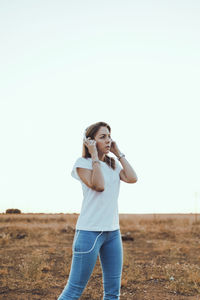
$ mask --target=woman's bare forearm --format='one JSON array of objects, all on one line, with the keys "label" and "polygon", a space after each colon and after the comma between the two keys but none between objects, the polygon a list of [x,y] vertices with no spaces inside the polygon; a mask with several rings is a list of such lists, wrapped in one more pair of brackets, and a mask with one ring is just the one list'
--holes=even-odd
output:
[{"label": "woman's bare forearm", "polygon": [[[125,175],[127,179],[131,182],[135,183],[138,179],[137,175],[135,171],[131,165],[125,157],[122,157],[120,160],[120,162],[124,170]],[[117,146],[116,147],[117,149],[114,154],[115,154],[118,158],[121,153],[121,152]]]},{"label": "woman's bare forearm", "polygon": [[[96,190],[102,192],[100,191],[104,191],[104,179],[101,168],[101,164],[97,162],[95,163],[93,163],[93,168],[91,182],[92,180],[92,184],[95,189]],[[94,160],[99,159],[97,153],[91,155],[93,161]]]},{"label": "woman's bare forearm", "polygon": [[127,179],[131,181],[129,182],[136,182],[138,179],[137,175],[133,168],[130,164],[125,157],[122,157],[120,160],[121,165],[123,166],[124,172],[126,176]]}]

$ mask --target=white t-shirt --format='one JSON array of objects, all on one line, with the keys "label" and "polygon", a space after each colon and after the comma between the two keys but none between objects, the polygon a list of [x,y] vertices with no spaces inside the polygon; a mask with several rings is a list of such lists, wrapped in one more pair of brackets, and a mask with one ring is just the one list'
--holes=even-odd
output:
[{"label": "white t-shirt", "polygon": [[115,158],[116,166],[115,171],[104,162],[100,161],[102,173],[104,178],[104,183],[105,183],[103,192],[98,192],[88,187],[80,178],[77,172],[77,167],[85,168],[92,170],[92,158],[79,157],[74,164],[73,168],[71,172],[71,176],[80,181],[82,186],[83,196],[81,211],[76,224],[76,229],[92,231],[111,231],[119,229],[118,199],[120,187],[120,178],[119,174],[122,168]]}]

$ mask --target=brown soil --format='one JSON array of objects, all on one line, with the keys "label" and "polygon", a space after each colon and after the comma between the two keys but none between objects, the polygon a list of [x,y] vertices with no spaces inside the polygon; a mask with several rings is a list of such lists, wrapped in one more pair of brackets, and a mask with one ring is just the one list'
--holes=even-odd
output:
[{"label": "brown soil", "polygon": [[[120,227],[123,238],[124,261],[121,288],[121,295],[120,299],[151,300],[157,299],[168,300],[200,299],[200,262],[200,217],[191,214],[151,215],[120,214]],[[70,269],[72,254],[72,244],[75,226],[78,214],[0,214],[0,299],[11,300],[32,300],[41,299],[56,300],[66,283]],[[81,300],[103,299],[102,270],[98,259],[96,265],[82,296]]]}]

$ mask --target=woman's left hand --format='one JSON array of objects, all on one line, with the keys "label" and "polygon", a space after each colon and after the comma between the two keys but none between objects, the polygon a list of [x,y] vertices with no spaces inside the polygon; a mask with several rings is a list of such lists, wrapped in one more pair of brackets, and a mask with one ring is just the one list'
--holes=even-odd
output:
[{"label": "woman's left hand", "polygon": [[118,156],[120,152],[120,151],[115,141],[111,140],[111,144],[110,153],[111,151],[114,155]]}]

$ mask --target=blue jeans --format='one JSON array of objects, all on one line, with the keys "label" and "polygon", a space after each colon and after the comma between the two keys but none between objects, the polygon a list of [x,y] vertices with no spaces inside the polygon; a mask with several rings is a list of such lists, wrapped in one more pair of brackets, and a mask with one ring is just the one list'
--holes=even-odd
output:
[{"label": "blue jeans", "polygon": [[123,260],[123,249],[120,229],[112,231],[96,231],[76,230],[75,232],[72,249],[73,253],[71,268],[67,284],[66,285],[57,300],[76,300],[81,296],[85,288],[96,263],[97,257],[99,256],[103,273],[103,278],[104,296],[103,300],[120,299],[120,291]]}]

